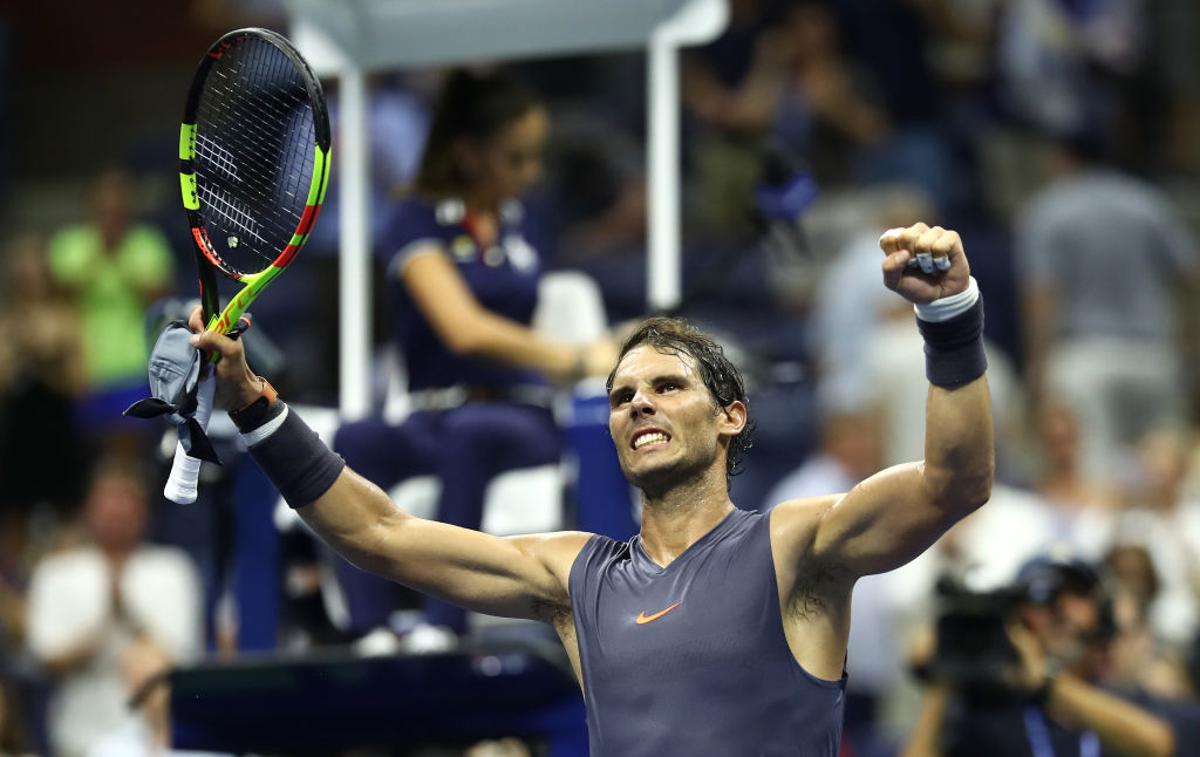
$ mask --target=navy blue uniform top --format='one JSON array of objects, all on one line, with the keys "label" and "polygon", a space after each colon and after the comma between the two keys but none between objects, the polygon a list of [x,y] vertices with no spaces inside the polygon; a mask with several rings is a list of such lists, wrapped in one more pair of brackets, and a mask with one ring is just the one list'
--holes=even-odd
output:
[{"label": "navy blue uniform top", "polygon": [[599,535],[590,539],[572,566],[569,583],[587,709],[591,757],[620,757],[689,755],[834,757],[838,753],[844,706],[844,679],[836,682],[814,678],[796,662],[785,639],[770,541],[769,514],[736,510],[663,569],[645,553],[638,535],[623,543]]},{"label": "navy blue uniform top", "polygon": [[388,282],[393,295],[394,333],[406,363],[410,391],[457,386],[498,388],[545,383],[536,373],[487,360],[455,355],[448,349],[411,298],[399,275],[403,266],[416,251],[436,247],[452,261],[469,289],[484,308],[522,324],[531,324],[541,269],[538,253],[527,241],[523,232],[525,217],[521,204],[510,200],[502,209],[496,243],[488,248],[480,245],[461,201],[447,200],[435,203],[416,197],[404,199],[393,207],[383,237],[386,246],[380,251],[388,267]]}]

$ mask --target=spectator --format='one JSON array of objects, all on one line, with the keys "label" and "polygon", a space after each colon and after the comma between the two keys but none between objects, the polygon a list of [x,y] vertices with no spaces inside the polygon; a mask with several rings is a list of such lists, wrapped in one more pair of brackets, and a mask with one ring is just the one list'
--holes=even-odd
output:
[{"label": "spectator", "polygon": [[159,230],[133,220],[134,182],[129,175],[115,170],[102,173],[93,183],[89,194],[90,216],[88,221],[61,229],[50,240],[50,265],[55,281],[70,293],[80,316],[88,394],[84,407],[85,421],[100,436],[117,435],[106,440],[120,445],[127,455],[133,440],[119,429],[137,426],[113,426],[121,420],[121,411],[145,394],[147,349],[143,319],[148,305],[167,292],[172,281],[174,262],[169,244]]},{"label": "spectator", "polygon": [[[1083,469],[1081,430],[1073,412],[1065,403],[1067,398],[1061,398],[1051,405],[1045,405],[1038,420],[1040,437],[1039,457],[1041,464],[1036,487],[1039,494],[1059,512],[1061,521],[1058,538],[1068,541],[1075,541],[1077,547],[1098,546],[1078,543],[1077,530],[1082,522],[1098,518],[1108,523],[1117,502],[1115,483],[1111,475],[1104,477],[1093,475]],[[1094,524],[1089,527],[1093,533],[1100,527]]]},{"label": "spectator", "polygon": [[1116,114],[1116,92],[1110,77],[1134,71],[1142,58],[1144,14],[1140,3],[1123,0],[1104,0],[1094,3],[1077,3],[1058,0],[1021,0],[1007,3],[997,28],[997,63],[1000,93],[1008,109],[1018,120],[1039,129],[1062,133],[1077,130]]},{"label": "spectator", "polygon": [[1049,393],[1068,403],[1078,420],[1083,443],[1082,471],[1094,477],[1114,469],[1122,448],[1133,444],[1146,432],[1181,416],[1184,403],[1184,371],[1179,356],[1183,329],[1178,317],[1194,288],[1198,265],[1196,244],[1165,197],[1147,184],[1099,164],[1099,142],[1088,136],[1059,141],[1052,164],[1055,180],[1028,200],[1020,218],[1016,243],[1018,270],[1022,280],[1028,378],[1038,408]]},{"label": "spectator", "polygon": [[0,461],[0,492],[4,493],[0,510],[0,532],[16,541],[5,541],[0,563],[23,559],[26,522],[29,513],[37,504],[51,504],[61,513],[78,501],[83,483],[78,472],[82,467],[83,446],[74,419],[74,404],[85,383],[78,319],[69,305],[56,295],[47,265],[44,248],[38,237],[28,236],[13,241],[5,247],[5,296],[0,308],[0,330],[6,337],[0,344]]},{"label": "spectator", "polygon": [[[615,362],[616,348],[607,338],[584,347],[548,340],[530,329],[541,268],[540,256],[524,233],[529,221],[518,198],[541,176],[541,150],[549,125],[546,111],[536,97],[503,72],[475,73],[460,70],[450,73],[437,104],[412,195],[391,208],[383,252],[395,316],[394,335],[406,366],[413,413],[400,425],[376,418],[340,427],[334,447],[362,474],[384,488],[416,475],[435,473],[442,483],[438,520],[476,529],[482,523],[484,494],[491,479],[504,470],[545,464],[559,460],[559,434],[548,401],[551,394],[547,379],[570,382],[589,375],[606,375]],[[386,623],[396,606],[395,585],[337,561],[354,633],[365,633]],[[466,612],[439,600],[427,599],[424,620],[409,636],[408,643],[443,648],[466,630]]]},{"label": "spectator", "polygon": [[827,411],[821,425],[820,449],[795,471],[780,481],[764,500],[774,504],[786,500],[816,496],[827,491],[848,491],[861,481],[880,469],[880,447],[881,437],[878,414],[869,407],[864,409]]},{"label": "spectator", "polygon": [[1194,695],[1179,646],[1169,645],[1151,624],[1152,608],[1161,598],[1161,579],[1148,548],[1127,543],[1115,546],[1106,556],[1104,566],[1112,578],[1113,612],[1118,635],[1114,644],[1112,680],[1120,687],[1140,689],[1159,697],[1176,699]]},{"label": "spectator", "polygon": [[[684,101],[695,118],[708,129],[698,134],[694,157],[702,205],[697,219],[719,231],[744,232],[752,216],[749,204],[752,184],[759,176],[763,141],[771,134],[811,165],[821,185],[843,186],[861,176],[859,161],[870,150],[883,147],[892,129],[885,113],[872,99],[867,81],[840,49],[836,20],[822,2],[799,2],[778,22],[762,25],[762,15],[729,33],[729,40],[688,57],[683,70]],[[729,51],[740,40],[747,62],[740,66],[729,66]]]},{"label": "spectator", "polygon": [[185,555],[174,549],[152,547],[142,542],[147,520],[147,492],[140,478],[127,468],[103,465],[89,486],[83,509],[84,545],[45,558],[36,566],[30,588],[28,645],[47,671],[57,679],[48,714],[50,742],[55,755],[77,757],[124,722],[129,695],[123,669],[131,650],[153,644],[171,663],[191,659],[200,649],[200,592],[193,567]]},{"label": "spectator", "polygon": [[75,403],[83,388],[84,378],[78,321],[72,308],[54,291],[41,238],[26,235],[9,242],[3,249],[4,297],[0,301],[0,331],[6,335],[0,346],[0,754],[18,754],[34,747],[29,738],[30,708],[26,695],[31,692],[29,656],[23,653],[27,620],[26,593],[34,558],[45,546],[47,527],[35,528],[35,523],[53,524],[68,516],[79,500],[83,487],[84,447],[75,419]]},{"label": "spectator", "polygon": [[1152,583],[1157,591],[1137,593],[1145,602],[1144,619],[1157,641],[1181,650],[1195,638],[1200,626],[1200,608],[1196,593],[1200,583],[1200,503],[1183,495],[1182,487],[1187,468],[1188,436],[1172,429],[1157,429],[1139,442],[1137,484],[1128,495],[1127,507],[1114,523],[1111,540],[1122,567],[1134,568],[1128,551],[1142,550],[1152,561],[1151,572],[1155,577],[1152,582],[1145,579],[1132,584],[1139,587]]},{"label": "spectator", "polygon": [[[1005,623],[1012,649],[979,650],[973,659],[957,659],[955,668],[948,664],[949,647],[940,647],[931,668],[940,680],[925,693],[922,713],[904,753],[908,757],[947,755],[1108,754],[1169,755],[1195,754],[1198,746],[1190,736],[1198,724],[1196,706],[1172,708],[1157,702],[1137,703],[1104,690],[1113,630],[1097,573],[1082,562],[1039,559],[1026,564],[1014,585],[1021,598],[1007,616],[994,615],[996,624]],[[985,662],[1002,658],[1009,660],[1000,668],[987,668]]]}]

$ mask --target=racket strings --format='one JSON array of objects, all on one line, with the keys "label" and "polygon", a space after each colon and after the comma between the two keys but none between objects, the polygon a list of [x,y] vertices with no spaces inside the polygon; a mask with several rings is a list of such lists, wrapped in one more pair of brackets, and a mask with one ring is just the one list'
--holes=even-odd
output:
[{"label": "racket strings", "polygon": [[[311,113],[307,112],[308,106],[307,93],[299,76],[293,69],[289,59],[268,43],[256,39],[244,44],[249,47],[250,59],[242,66],[231,53],[231,72],[216,71],[225,80],[228,108],[242,125],[248,126],[254,123],[247,120],[259,116],[259,123],[268,127],[264,129],[246,128],[239,136],[245,148],[263,165],[274,165],[283,150],[278,139],[279,125],[294,119],[296,115],[307,116],[308,128],[302,139],[291,139],[293,148],[308,147],[312,142]],[[286,157],[292,162],[306,163],[309,158],[307,152],[293,149],[293,154]],[[263,86],[264,82],[268,84],[286,81],[286,86]],[[261,113],[262,106],[271,106],[271,112]],[[284,135],[297,135],[293,132],[284,131]]]},{"label": "racket strings", "polygon": [[226,266],[238,273],[256,272],[272,262],[290,241],[304,212],[312,179],[315,137],[314,116],[303,77],[288,57],[268,41],[249,36],[233,44],[211,68],[197,107],[196,156],[197,191],[203,218],[215,251]]},{"label": "racket strings", "polygon": [[[243,149],[250,154],[251,160],[248,164],[250,178],[258,180],[243,183],[244,194],[261,206],[274,200],[271,190],[278,183],[279,177],[264,170],[254,170],[261,166],[278,167],[273,165],[284,150],[275,137],[278,127],[273,124],[269,130],[244,128],[240,135]],[[264,239],[256,228],[251,211],[244,204],[221,193],[207,192],[213,199],[213,210],[235,229],[239,229],[259,240]],[[252,86],[260,96],[256,106],[270,105],[273,112],[263,114],[277,123],[283,123],[288,116],[288,110],[303,106],[306,102],[293,91],[290,102],[283,101],[270,90]],[[261,44],[249,61],[239,66],[231,66],[233,76],[223,76],[230,90],[235,90],[239,76],[244,76],[245,69],[257,67],[261,70],[263,54],[275,51],[269,45]],[[205,140],[206,146],[219,148],[212,151],[216,169],[227,176],[238,176],[228,151],[212,144],[212,140]],[[231,110],[236,122],[243,127],[254,124],[253,118],[257,113],[246,108],[244,97],[241,101],[233,100]],[[272,66],[265,70],[265,78],[270,81],[278,77],[280,65],[291,66],[282,55],[276,54]],[[299,217],[299,211],[285,203],[279,210],[289,216],[287,225],[292,227],[276,230],[288,235]],[[270,261],[279,249],[262,250],[259,245],[248,248],[263,260]],[[297,183],[301,177],[298,172],[294,172],[292,183]],[[293,162],[300,156],[292,155],[284,158]],[[285,189],[285,195],[291,198],[296,194]],[[291,71],[285,68],[284,75]]]}]

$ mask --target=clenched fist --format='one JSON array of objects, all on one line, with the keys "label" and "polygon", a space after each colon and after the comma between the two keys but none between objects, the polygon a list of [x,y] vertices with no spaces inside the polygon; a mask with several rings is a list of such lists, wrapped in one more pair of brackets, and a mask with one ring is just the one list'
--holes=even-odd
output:
[{"label": "clenched fist", "polygon": [[880,246],[885,255],[882,267],[885,285],[915,304],[926,304],[934,300],[957,294],[967,289],[970,275],[970,268],[958,233],[938,226],[930,227],[922,222],[905,228],[891,228],[880,237]]},{"label": "clenched fist", "polygon": [[189,329],[193,332],[192,344],[202,351],[216,351],[220,356],[220,361],[216,366],[206,365],[204,370],[215,370],[217,378],[216,397],[216,406],[229,410],[237,410],[245,407],[257,399],[263,393],[263,380],[251,371],[247,363],[242,341],[216,332],[205,330],[201,307],[197,306],[192,312],[188,322]]}]

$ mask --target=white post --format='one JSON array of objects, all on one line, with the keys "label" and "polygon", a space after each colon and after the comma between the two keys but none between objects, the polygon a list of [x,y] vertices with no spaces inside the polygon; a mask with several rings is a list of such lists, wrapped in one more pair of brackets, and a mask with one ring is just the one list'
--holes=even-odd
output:
[{"label": "white post", "polygon": [[647,153],[649,194],[647,272],[647,304],[650,311],[668,309],[678,306],[681,299],[680,182],[679,110],[680,104],[677,45],[663,24],[651,34],[648,52],[648,115],[649,123]]},{"label": "white post", "polygon": [[339,288],[340,298],[339,407],[343,420],[350,421],[364,417],[371,410],[370,351],[371,276],[369,225],[369,135],[367,126],[368,94],[365,74],[357,64],[346,60],[339,76],[340,121],[333,159],[334,170],[339,172],[340,210],[340,227]]}]

